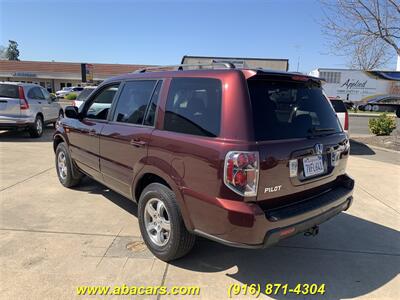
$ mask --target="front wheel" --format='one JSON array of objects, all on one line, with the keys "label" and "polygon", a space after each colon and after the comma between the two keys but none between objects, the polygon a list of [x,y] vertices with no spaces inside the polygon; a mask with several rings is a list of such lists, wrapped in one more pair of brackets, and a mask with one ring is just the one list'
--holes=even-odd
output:
[{"label": "front wheel", "polygon": [[82,174],[74,165],[70,157],[69,152],[65,144],[66,143],[60,143],[57,147],[56,152],[56,156],[55,161],[58,178],[61,184],[65,187],[73,187],[79,183],[82,176]]},{"label": "front wheel", "polygon": [[178,205],[174,194],[170,189],[163,185],[158,183],[152,183],[145,188],[140,197],[138,213],[139,217],[139,224],[142,236],[149,250],[158,258],[167,262],[181,257],[187,254],[193,248],[195,241],[195,236],[187,231]]},{"label": "front wheel", "polygon": [[53,124],[54,128],[56,128],[56,126],[57,122],[58,122],[64,117],[64,113],[61,109],[60,111],[57,119]]}]

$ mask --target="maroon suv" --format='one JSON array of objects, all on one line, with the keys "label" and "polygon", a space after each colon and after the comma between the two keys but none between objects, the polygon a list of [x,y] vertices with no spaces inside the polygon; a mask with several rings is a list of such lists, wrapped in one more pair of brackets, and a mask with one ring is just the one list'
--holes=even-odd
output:
[{"label": "maroon suv", "polygon": [[174,71],[146,70],[109,79],[96,89],[79,109],[70,106],[65,109],[66,117],[59,122],[54,138],[55,161],[60,182],[67,187],[75,186],[84,174],[138,203],[138,216],[141,232],[145,242],[154,255],[165,261],[176,259],[188,253],[193,246],[196,234],[231,246],[257,248],[269,246],[284,238],[303,232],[316,235],[319,224],[348,209],[351,204],[354,182],[345,172],[349,149],[349,141],[341,126],[329,101],[323,93],[319,79],[292,73],[253,69],[237,69],[231,64],[214,64],[209,68],[187,69],[185,65]]}]

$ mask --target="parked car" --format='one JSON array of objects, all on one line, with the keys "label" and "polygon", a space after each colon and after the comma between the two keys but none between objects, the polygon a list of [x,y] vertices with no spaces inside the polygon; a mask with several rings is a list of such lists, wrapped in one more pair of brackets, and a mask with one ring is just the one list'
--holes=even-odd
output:
[{"label": "parked car", "polygon": [[381,112],[391,112],[395,113],[400,119],[400,96],[398,95],[383,95],[385,96],[380,96],[367,102],[368,103],[360,104],[357,108],[362,111]]},{"label": "parked car", "polygon": [[349,127],[349,118],[347,109],[343,101],[339,99],[330,99],[332,105],[336,113],[344,131],[348,133]]},{"label": "parked car", "polygon": [[74,100],[73,105],[79,108],[93,91],[96,89],[96,86],[85,86],[82,91],[78,96],[76,100]]},{"label": "parked car", "polygon": [[285,238],[303,232],[314,235],[318,233],[318,225],[351,206],[354,181],[345,172],[349,151],[349,141],[323,92],[318,78],[291,73],[252,69],[236,69],[231,63],[214,63],[207,69],[186,70],[200,65],[181,65],[177,71],[162,71],[150,68],[106,80],[89,97],[80,109],[70,106],[65,109],[66,117],[58,123],[53,142],[58,180],[66,187],[77,185],[84,174],[138,203],[138,220],[144,241],[153,254],[164,261],[174,260],[187,254],[193,246],[196,234],[234,247],[260,248],[272,245]]},{"label": "parked car", "polygon": [[83,87],[65,87],[61,90],[56,92],[56,97],[59,98],[63,98],[67,97],[70,93],[74,93],[78,95],[83,91]]},{"label": "parked car", "polygon": [[44,125],[50,123],[55,123],[60,116],[63,116],[63,111],[61,107],[54,97],[52,97],[46,89],[38,85],[34,84],[10,82],[0,82],[0,130],[21,129],[27,129],[32,137],[39,137],[43,134]]}]

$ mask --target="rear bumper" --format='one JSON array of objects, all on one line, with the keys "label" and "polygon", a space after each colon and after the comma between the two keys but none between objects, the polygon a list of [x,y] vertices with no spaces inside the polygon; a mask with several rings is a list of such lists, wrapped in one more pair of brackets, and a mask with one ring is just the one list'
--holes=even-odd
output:
[{"label": "rear bumper", "polygon": [[[281,240],[305,231],[328,220],[341,212],[346,210],[351,206],[353,198],[352,196],[354,185],[354,180],[347,176],[342,177],[343,184],[315,197],[280,208],[264,211],[255,203],[246,203],[242,202],[232,207],[232,203],[225,203],[224,207],[226,214],[226,218],[222,221],[220,216],[215,222],[212,216],[208,217],[205,222],[217,223],[219,228],[212,232],[208,232],[195,224],[196,229],[194,231],[196,234],[227,245],[244,248],[262,248],[270,246],[277,243]],[[212,215],[211,208],[209,208],[209,214]]]},{"label": "rear bumper", "polygon": [[0,115],[0,129],[6,130],[9,129],[23,128],[28,127],[34,124],[34,118],[33,118],[29,116],[24,117],[24,116],[17,117],[13,117],[3,116]]}]

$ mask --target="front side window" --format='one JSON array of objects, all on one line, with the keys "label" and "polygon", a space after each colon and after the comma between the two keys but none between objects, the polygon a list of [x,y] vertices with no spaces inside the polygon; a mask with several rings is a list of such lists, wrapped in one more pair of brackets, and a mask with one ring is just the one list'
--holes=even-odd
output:
[{"label": "front side window", "polygon": [[122,91],[117,104],[115,111],[114,117],[114,121],[118,122],[134,124],[142,124],[145,116],[146,110],[155,86],[157,82],[156,80],[141,80],[136,81],[130,81],[125,84]]},{"label": "front side window", "polygon": [[147,112],[145,116],[144,125],[153,126],[154,126],[158,101],[161,89],[162,82],[160,79],[160,82],[159,80],[152,96],[151,101],[147,110]]},{"label": "front side window", "polygon": [[215,137],[219,135],[221,118],[221,96],[222,92],[221,81],[217,79],[205,78],[176,78],[172,80],[167,100],[164,122],[164,129],[170,131],[195,135],[211,137]]},{"label": "front side window", "polygon": [[106,120],[114,98],[117,92],[118,92],[119,84],[114,84],[116,85],[111,85],[103,89],[100,93],[96,95],[94,99],[89,106],[86,114],[87,118],[103,120]]}]

